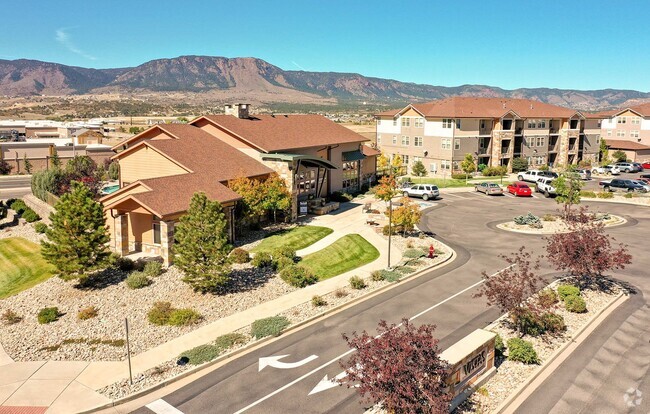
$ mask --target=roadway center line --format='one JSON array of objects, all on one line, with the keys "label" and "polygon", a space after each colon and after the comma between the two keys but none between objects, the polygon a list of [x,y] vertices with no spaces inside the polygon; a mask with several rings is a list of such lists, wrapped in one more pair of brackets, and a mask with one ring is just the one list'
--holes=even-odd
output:
[{"label": "roadway center line", "polygon": [[[346,356],[356,351],[355,347],[316,368],[292,381],[280,388],[255,401],[247,406],[235,412],[234,414],[239,414],[244,412],[277,394],[285,390],[308,377]],[[425,314],[458,296],[484,283],[486,279],[483,279],[445,299],[409,318],[409,322]],[[490,277],[500,273],[505,270],[514,266],[515,265],[510,265],[494,273]],[[402,326],[401,322],[396,328]]]}]

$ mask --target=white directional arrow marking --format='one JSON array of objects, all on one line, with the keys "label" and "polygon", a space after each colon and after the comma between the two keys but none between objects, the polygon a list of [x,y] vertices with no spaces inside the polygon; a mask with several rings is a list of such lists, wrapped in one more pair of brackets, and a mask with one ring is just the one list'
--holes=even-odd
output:
[{"label": "white directional arrow marking", "polygon": [[321,381],[314,387],[308,395],[310,395],[318,393],[335,387],[339,385],[338,381],[346,377],[347,373],[343,371],[330,380],[326,374]]},{"label": "white directional arrow marking", "polygon": [[260,358],[259,361],[259,367],[258,372],[265,368],[266,366],[270,366],[276,368],[283,369],[287,369],[296,368],[301,366],[319,357],[315,355],[311,355],[303,359],[303,360],[292,363],[288,363],[280,362],[279,360],[290,355],[281,355],[279,356],[275,356]]}]

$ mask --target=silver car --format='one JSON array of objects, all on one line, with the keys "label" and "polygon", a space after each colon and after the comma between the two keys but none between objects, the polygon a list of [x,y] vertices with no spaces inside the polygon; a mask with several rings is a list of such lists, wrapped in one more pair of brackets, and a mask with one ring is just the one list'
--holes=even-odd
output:
[{"label": "silver car", "polygon": [[635,183],[639,185],[642,185],[645,191],[640,191],[643,192],[650,192],[650,184],[647,183],[647,182],[639,180],[631,180]]},{"label": "silver car", "polygon": [[501,195],[503,194],[503,190],[497,183],[491,182],[483,182],[475,185],[475,191],[484,193],[487,195]]},{"label": "silver car", "polygon": [[437,186],[429,184],[420,184],[404,189],[402,194],[406,197],[420,197],[424,200],[434,199],[438,198],[440,194]]}]

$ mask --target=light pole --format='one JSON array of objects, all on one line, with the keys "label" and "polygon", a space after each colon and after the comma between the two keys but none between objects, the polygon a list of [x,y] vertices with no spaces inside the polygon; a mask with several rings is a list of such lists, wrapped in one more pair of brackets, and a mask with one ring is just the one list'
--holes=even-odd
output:
[{"label": "light pole", "polygon": [[391,248],[392,228],[392,197],[389,201],[389,221],[388,226],[389,230],[388,241],[388,266],[386,267],[390,268],[391,266],[391,262],[390,257],[391,259]]}]

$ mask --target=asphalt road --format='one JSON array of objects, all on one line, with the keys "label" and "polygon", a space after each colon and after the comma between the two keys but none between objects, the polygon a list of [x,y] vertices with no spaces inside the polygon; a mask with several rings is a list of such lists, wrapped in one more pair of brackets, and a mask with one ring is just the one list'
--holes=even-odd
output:
[{"label": "asphalt road", "polygon": [[19,198],[31,193],[31,176],[5,176],[0,178],[0,199]]},{"label": "asphalt road", "polygon": [[[474,330],[485,326],[498,316],[497,310],[486,308],[484,301],[472,298],[481,280],[481,272],[494,273],[504,267],[504,262],[497,258],[497,254],[514,252],[522,245],[541,253],[544,243],[541,237],[500,231],[493,225],[529,211],[539,215],[556,211],[557,206],[553,200],[538,196],[522,199],[510,196],[490,197],[474,193],[445,194],[443,190],[443,199],[434,203],[423,219],[421,227],[435,232],[438,238],[455,249],[459,256],[452,264],[414,279],[400,283],[394,288],[245,355],[164,397],[155,410],[140,408],[137,413],[166,412],[160,408],[161,404],[171,412],[194,413],[214,412],[223,413],[247,412],[252,413],[362,413],[364,408],[354,391],[339,386],[309,395],[325,375],[331,378],[342,372],[338,361],[349,351],[340,334],[364,330],[374,331],[379,319],[397,323],[403,317],[416,317],[415,324],[432,323],[437,325],[436,335],[441,339],[440,345],[444,349]],[[650,284],[646,277],[650,262],[643,256],[642,237],[647,228],[648,210],[641,207],[595,203],[593,209],[638,217],[640,222],[632,220],[630,225],[611,230],[620,240],[631,244],[635,264],[621,274],[621,278],[639,287],[639,293],[604,324],[597,337],[605,340],[629,324],[646,334],[647,322],[631,320],[635,315],[634,306],[648,306],[641,293],[650,291]],[[568,412],[578,412],[597,396],[611,394],[613,403],[617,394],[621,403],[623,399],[612,381],[621,380],[624,387],[635,385],[625,374],[616,369],[618,361],[598,359],[599,346],[593,344],[579,354],[585,363],[566,373],[563,366],[548,384],[555,392],[538,394],[529,400],[530,405],[521,413],[547,412],[561,402],[574,380],[593,364],[608,365],[611,377],[591,376],[599,387],[582,389],[579,398],[567,400]],[[647,344],[631,341],[635,334],[631,332],[629,340],[615,343],[621,354],[642,351],[638,359],[646,357],[634,372],[634,376],[644,378],[648,372]],[[288,354],[282,361],[288,363],[300,361],[313,355],[318,357],[299,367],[284,369],[268,366],[259,371],[259,358]],[[550,279],[553,275],[551,269],[541,269]],[[566,365],[577,362],[579,358],[572,358]],[[536,400],[545,405],[535,405]]]}]

